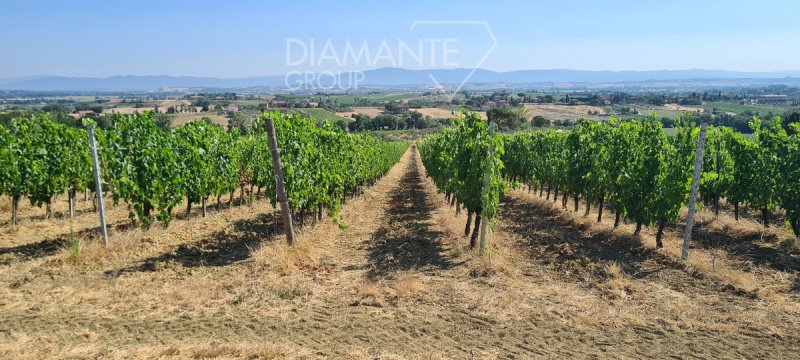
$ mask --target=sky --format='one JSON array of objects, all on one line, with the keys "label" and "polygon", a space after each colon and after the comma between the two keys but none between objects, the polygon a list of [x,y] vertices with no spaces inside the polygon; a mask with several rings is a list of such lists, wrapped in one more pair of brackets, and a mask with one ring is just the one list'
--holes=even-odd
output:
[{"label": "sky", "polygon": [[48,75],[92,77],[135,75],[201,76],[231,78],[285,74],[291,72],[363,70],[388,66],[410,68],[481,68],[498,71],[533,69],[624,70],[661,70],[706,69],[744,71],[800,71],[800,0],[592,1],[588,0],[554,1],[360,1],[149,1],[76,1],[4,0],[0,2],[0,78]]}]

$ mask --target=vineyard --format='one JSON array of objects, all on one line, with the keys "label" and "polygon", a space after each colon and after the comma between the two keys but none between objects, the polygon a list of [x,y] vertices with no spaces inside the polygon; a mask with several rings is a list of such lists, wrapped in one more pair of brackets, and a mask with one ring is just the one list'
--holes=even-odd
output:
[{"label": "vineyard", "polygon": [[[251,195],[263,189],[273,205],[277,202],[275,174],[271,164],[263,122],[268,117],[274,121],[284,164],[284,178],[291,208],[319,219],[326,208],[329,216],[336,216],[345,197],[353,194],[362,186],[369,185],[388,171],[406,150],[408,144],[382,142],[366,135],[347,135],[334,125],[326,123],[318,127],[313,120],[294,115],[277,112],[260,116],[255,134],[241,135],[226,132],[222,127],[203,121],[192,122],[167,133],[155,125],[151,113],[116,116],[114,128],[98,133],[102,179],[115,202],[123,201],[130,208],[130,219],[148,228],[156,219],[167,226],[174,217],[174,208],[186,198],[188,215],[193,204],[201,204],[205,217],[208,198],[215,198],[218,206],[223,196],[228,195],[231,206],[237,188],[242,202],[247,187]],[[49,218],[52,198],[68,192],[71,216],[76,192],[94,188],[87,131],[57,124],[45,117],[14,119],[10,129],[0,128],[2,156],[0,166],[0,193],[12,197],[12,225],[17,223],[17,208],[21,197],[28,198],[33,206],[46,205]]]},{"label": "vineyard", "polygon": [[[635,234],[639,233],[643,225],[658,225],[656,245],[662,247],[661,238],[666,224],[677,220],[680,210],[687,203],[698,139],[699,128],[688,119],[679,119],[676,134],[668,138],[658,122],[582,122],[571,131],[551,131],[515,134],[505,137],[507,155],[503,159],[506,177],[515,182],[521,182],[536,190],[557,202],[560,192],[562,206],[566,208],[570,196],[574,202],[574,211],[578,211],[580,198],[585,201],[587,215],[592,204],[598,206],[598,223],[602,220],[602,209],[606,205],[615,212],[615,228],[624,216],[636,222]],[[717,215],[720,209],[720,199],[724,198],[734,206],[734,216],[738,221],[740,204],[761,210],[763,226],[768,227],[771,212],[779,206],[785,211],[788,223],[796,236],[800,236],[800,210],[798,201],[800,156],[798,135],[788,136],[777,117],[765,128],[757,118],[752,124],[755,135],[751,140],[727,128],[710,128],[704,156],[699,192],[705,203],[711,205]]]},{"label": "vineyard", "polygon": [[[787,133],[777,117],[765,125],[754,118],[752,137],[719,126],[703,129],[688,116],[677,120],[674,135],[667,135],[659,121],[584,121],[569,129],[503,133],[478,115],[467,111],[450,120],[450,126],[415,143],[382,141],[367,133],[345,133],[339,126],[293,113],[261,113],[252,132],[244,135],[204,121],[191,122],[167,131],[157,127],[150,112],[115,116],[112,127],[100,131],[89,121],[73,128],[44,117],[18,118],[0,129],[0,208],[0,313],[0,358],[189,358],[352,359],[606,357],[792,358],[800,349],[800,264],[797,242],[800,193],[800,139]],[[697,226],[692,233],[690,258],[678,257],[700,142],[704,145],[698,183]],[[99,241],[96,196],[78,197],[95,191],[91,133],[95,133],[103,198],[108,199],[109,243]],[[298,223],[295,242],[289,240],[287,217]]]},{"label": "vineyard", "polygon": [[[420,146],[422,160],[437,187],[457,209],[466,208],[469,219],[477,218],[470,242],[474,247],[481,217],[493,219],[506,184],[523,184],[554,201],[561,201],[562,208],[567,208],[570,197],[577,213],[581,199],[585,204],[585,215],[593,205],[598,207],[597,221],[601,222],[605,206],[614,212],[616,228],[622,219],[630,219],[637,225],[634,234],[639,234],[643,226],[657,226],[656,247],[663,247],[662,238],[665,225],[677,220],[689,197],[700,129],[689,117],[678,119],[675,134],[668,137],[658,121],[613,121],[606,123],[583,121],[569,131],[555,130],[517,133],[510,135],[490,133],[488,125],[474,114],[464,114],[464,118],[453,119],[452,127],[439,134],[429,136]],[[786,221],[796,236],[800,237],[800,212],[797,193],[800,189],[800,156],[798,135],[788,136],[777,117],[764,128],[758,118],[751,124],[755,134],[751,139],[728,128],[710,128],[699,185],[701,199],[719,215],[721,198],[733,205],[735,218],[739,220],[739,207],[743,205],[760,210],[763,225],[768,228],[772,212],[780,206],[786,214]],[[469,234],[469,222],[464,234]]]},{"label": "vineyard", "polygon": [[[428,137],[420,146],[421,157],[429,175],[440,190],[446,194],[446,199],[459,210],[462,206],[467,210],[468,220],[465,229],[465,235],[469,234],[471,221],[474,217],[475,224],[470,241],[470,246],[475,247],[482,219],[493,220],[497,211],[501,194],[505,189],[505,183],[502,177],[503,164],[500,159],[503,154],[503,140],[491,132],[488,125],[476,114],[470,113],[461,118],[453,119],[452,127],[439,134]],[[485,238],[481,238],[480,250],[486,250]]]}]

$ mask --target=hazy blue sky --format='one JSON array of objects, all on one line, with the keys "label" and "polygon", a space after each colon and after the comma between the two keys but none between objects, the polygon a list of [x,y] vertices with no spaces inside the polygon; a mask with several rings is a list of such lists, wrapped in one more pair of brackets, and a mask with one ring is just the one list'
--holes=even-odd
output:
[{"label": "hazy blue sky", "polygon": [[[486,20],[498,42],[481,67],[501,71],[524,69],[646,70],[699,68],[750,71],[800,70],[800,0],[721,1],[603,1],[571,0],[562,5],[559,1],[474,2],[400,1],[349,1],[345,3],[329,1],[125,1],[0,1],[0,77],[41,75],[89,76],[130,75],[177,75],[235,77],[282,74],[295,70],[350,70],[394,65],[401,41],[415,50],[422,39],[450,39],[451,64],[444,64],[442,59],[416,64],[403,63],[403,67],[473,67],[493,43],[481,25],[421,25],[411,31],[412,22],[422,20]],[[320,65],[308,60],[298,65],[287,64],[287,39],[295,39],[293,55],[313,40],[319,52],[327,39],[340,58],[347,40],[356,46],[366,44],[374,57],[385,39],[395,59],[379,62],[347,61],[341,66],[330,60]],[[438,50],[425,50],[425,57]]]}]

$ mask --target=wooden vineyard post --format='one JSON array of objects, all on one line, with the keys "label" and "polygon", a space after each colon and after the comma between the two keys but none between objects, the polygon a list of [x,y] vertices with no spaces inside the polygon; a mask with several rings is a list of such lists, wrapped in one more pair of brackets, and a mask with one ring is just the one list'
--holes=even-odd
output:
[{"label": "wooden vineyard post", "polygon": [[98,157],[94,126],[89,126],[90,142],[91,153],[93,161],[93,170],[96,187],[96,192],[101,229],[104,241],[104,245],[108,247],[108,233],[104,210],[103,193],[100,172],[100,162]]},{"label": "wooden vineyard post", "polygon": [[266,128],[273,166],[275,170],[277,186],[276,190],[279,203],[281,208],[281,212],[286,233],[287,241],[288,245],[293,245],[294,241],[294,234],[291,213],[286,193],[278,146],[273,119],[270,117],[266,117]]},{"label": "wooden vineyard post", "polygon": [[716,142],[716,159],[715,163],[716,167],[716,173],[717,177],[715,181],[715,189],[714,204],[714,208],[715,216],[719,216],[719,204],[720,198],[719,193],[720,171],[721,153],[720,155],[721,146],[719,137]]},{"label": "wooden vineyard post", "polygon": [[700,176],[703,164],[703,159],[707,129],[708,123],[703,123],[700,130],[698,146],[696,153],[696,157],[688,205],[688,210],[687,219],[683,242],[681,259],[685,260],[688,259],[689,243],[693,225],[694,210],[696,203],[696,198],[699,185]]},{"label": "wooden vineyard post", "polygon": [[[485,215],[485,211],[481,211],[480,244],[479,248],[481,254],[485,254],[487,242],[486,236],[487,230],[486,228],[488,220]],[[482,191],[484,196],[489,190],[490,184],[490,171],[487,170],[484,175]],[[489,141],[493,141],[492,138],[494,137],[495,127],[495,123],[493,122],[489,124]],[[494,143],[489,147],[489,158],[493,157],[494,149]]]}]

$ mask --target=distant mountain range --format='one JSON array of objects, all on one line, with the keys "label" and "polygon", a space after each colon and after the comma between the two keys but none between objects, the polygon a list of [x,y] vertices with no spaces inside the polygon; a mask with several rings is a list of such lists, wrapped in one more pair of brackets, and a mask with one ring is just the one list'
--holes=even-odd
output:
[{"label": "distant mountain range", "polygon": [[[580,83],[588,84],[599,83],[619,83],[707,79],[711,80],[728,79],[750,79],[760,83],[770,82],[797,84],[800,80],[800,71],[768,72],[743,72],[695,69],[690,70],[630,71],[593,71],[556,69],[552,70],[525,70],[502,72],[478,69],[470,76],[471,69],[447,69],[415,70],[396,68],[381,68],[364,71],[364,79],[359,85],[372,86],[429,86],[437,84],[459,85],[469,77],[468,84],[525,84]],[[80,77],[41,76],[37,77],[0,78],[0,90],[57,91],[146,91],[170,88],[197,88],[236,89],[262,87],[281,89],[286,87],[286,80],[284,76],[268,76],[228,79],[207,77],[169,76],[115,76],[102,78]]]}]

